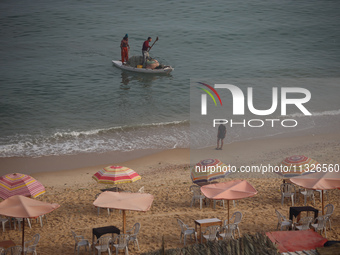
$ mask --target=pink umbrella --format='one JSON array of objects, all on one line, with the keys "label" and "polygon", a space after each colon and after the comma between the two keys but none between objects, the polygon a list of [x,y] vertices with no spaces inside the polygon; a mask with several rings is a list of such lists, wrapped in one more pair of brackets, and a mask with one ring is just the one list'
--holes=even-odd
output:
[{"label": "pink umbrella", "polygon": [[101,193],[98,197],[93,203],[96,207],[106,208],[117,209],[123,210],[123,233],[125,233],[126,227],[126,215],[125,210],[140,211],[148,211],[152,204],[154,198],[153,195],[145,193],[140,193],[118,192],[114,192],[106,191]]},{"label": "pink umbrella", "polygon": [[[20,218],[35,218],[40,216],[51,212],[61,206],[58,204],[52,204],[36,200],[19,195],[15,195],[8,198],[0,203],[0,215],[11,217]],[[24,231],[25,221],[23,219],[22,238],[22,254],[24,254]]]},{"label": "pink umbrella", "polygon": [[45,187],[38,181],[32,177],[28,175],[18,173],[14,173],[12,174],[8,174],[0,177],[0,196],[2,199],[6,199],[12,196],[17,195],[22,195],[28,197],[32,197],[34,198],[44,193],[45,193]]},{"label": "pink umbrella", "polygon": [[229,200],[236,200],[248,197],[251,197],[258,193],[257,192],[255,188],[245,180],[232,180],[232,181],[221,183],[212,184],[201,187],[201,190],[204,195],[208,198],[218,200],[228,200],[228,219],[230,218],[229,215]]},{"label": "pink umbrella", "polygon": [[291,182],[307,189],[320,190],[322,190],[321,196],[322,204],[322,212],[324,215],[324,206],[323,191],[326,190],[336,189],[340,188],[340,173],[338,172],[315,172],[317,173],[312,173],[308,175],[296,177],[290,179]]}]

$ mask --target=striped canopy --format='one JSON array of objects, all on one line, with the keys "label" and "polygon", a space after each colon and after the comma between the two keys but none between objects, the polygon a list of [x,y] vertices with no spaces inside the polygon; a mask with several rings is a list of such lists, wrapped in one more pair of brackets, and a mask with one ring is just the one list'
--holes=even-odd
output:
[{"label": "striped canopy", "polygon": [[279,174],[285,178],[289,178],[303,175],[312,173],[310,171],[315,169],[316,167],[319,163],[313,159],[310,158],[302,155],[294,155],[284,159],[281,163],[282,170],[277,174]]},{"label": "striped canopy", "polygon": [[191,178],[193,182],[198,184],[200,183],[209,182],[220,178],[224,178],[229,172],[230,168],[219,160],[217,159],[205,159],[196,164],[194,168],[191,171]]},{"label": "striped canopy", "polygon": [[45,193],[45,187],[38,181],[32,177],[28,175],[18,173],[14,173],[12,174],[8,174],[0,177],[0,196],[2,199],[6,199],[12,196],[16,195],[20,195],[28,197],[32,197],[34,198],[44,193]]},{"label": "striped canopy", "polygon": [[99,183],[106,184],[112,184],[131,183],[141,179],[141,176],[139,175],[133,170],[127,167],[119,166],[108,166],[94,174],[92,177],[95,180]]}]

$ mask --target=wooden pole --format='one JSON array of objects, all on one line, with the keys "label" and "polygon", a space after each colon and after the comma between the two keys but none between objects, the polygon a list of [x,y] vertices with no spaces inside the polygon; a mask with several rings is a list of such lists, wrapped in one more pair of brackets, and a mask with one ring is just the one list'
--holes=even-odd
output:
[{"label": "wooden pole", "polygon": [[324,190],[321,191],[322,207],[322,215],[324,215]]},{"label": "wooden pole", "polygon": [[25,222],[25,218],[23,218],[23,222],[22,226],[23,224],[22,229],[22,253],[20,254],[24,255],[24,232]]},{"label": "wooden pole", "polygon": [[228,225],[229,223],[229,218],[230,220],[229,211],[229,200],[227,200],[228,202]]},{"label": "wooden pole", "polygon": [[126,212],[127,211],[123,210],[123,232],[125,235],[126,231]]}]

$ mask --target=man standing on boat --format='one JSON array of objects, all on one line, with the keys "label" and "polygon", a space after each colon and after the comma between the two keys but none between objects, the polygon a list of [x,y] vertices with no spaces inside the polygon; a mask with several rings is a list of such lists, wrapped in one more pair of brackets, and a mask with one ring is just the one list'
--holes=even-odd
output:
[{"label": "man standing on boat", "polygon": [[145,67],[147,58],[149,58],[149,50],[151,47],[150,48],[149,44],[152,40],[152,38],[151,37],[147,37],[149,38],[145,41],[144,41],[142,49],[143,59],[143,64],[142,62],[143,67]]},{"label": "man standing on boat", "polygon": [[120,45],[121,51],[121,57],[122,65],[123,63],[128,61],[128,52],[130,48],[129,44],[128,43],[128,34],[126,34],[122,40]]}]

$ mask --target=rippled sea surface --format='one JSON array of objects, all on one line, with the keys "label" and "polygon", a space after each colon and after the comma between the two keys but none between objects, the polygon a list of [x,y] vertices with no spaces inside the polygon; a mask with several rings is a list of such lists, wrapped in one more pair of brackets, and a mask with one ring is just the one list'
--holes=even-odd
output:
[{"label": "rippled sea surface", "polygon": [[[190,79],[226,80],[230,79],[287,78],[338,78],[340,73],[340,40],[339,23],[340,2],[336,0],[331,1],[212,1],[94,1],[42,1],[2,0],[0,4],[0,96],[0,157],[58,155],[118,150],[122,151],[150,148],[189,147]],[[149,54],[164,64],[173,66],[175,70],[169,75],[151,75],[126,72],[114,67],[111,60],[120,60],[120,41],[125,33],[129,33],[130,55],[141,55],[141,45],[148,36],[159,39]],[[334,97],[337,86],[323,86],[313,82],[310,86],[313,95],[318,94],[311,106],[314,112],[334,118],[339,115],[340,105]],[[228,142],[240,137],[236,135],[230,137]]]}]

